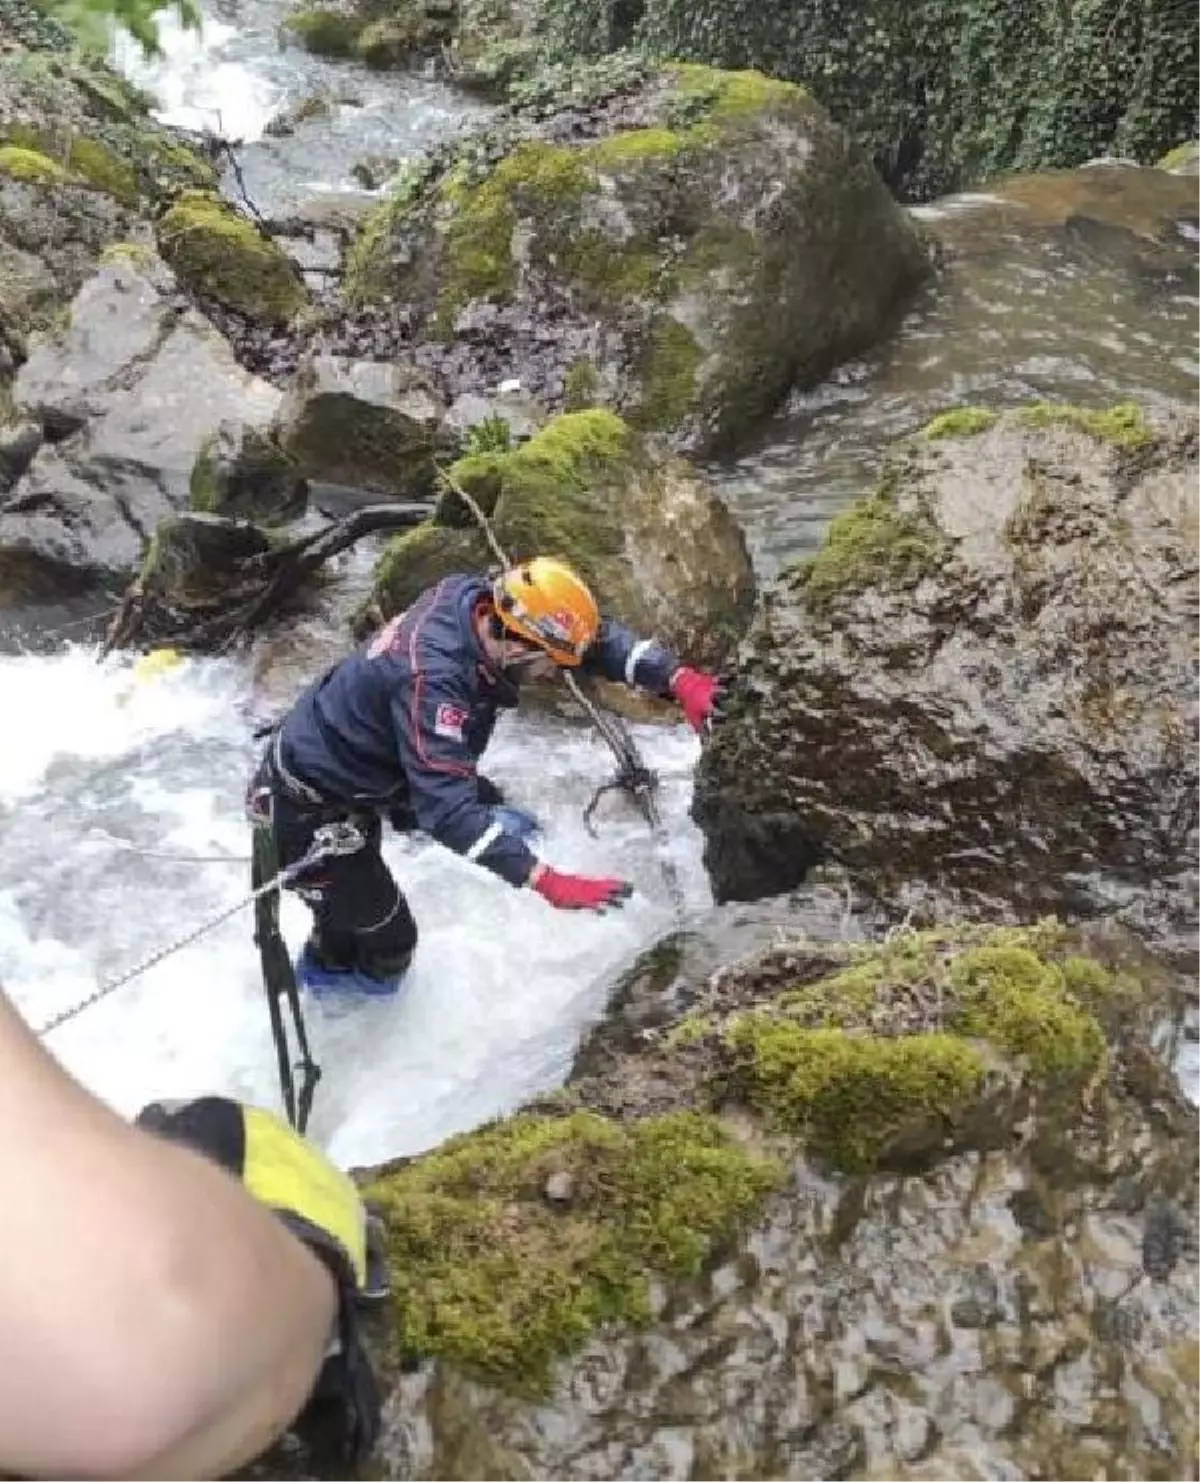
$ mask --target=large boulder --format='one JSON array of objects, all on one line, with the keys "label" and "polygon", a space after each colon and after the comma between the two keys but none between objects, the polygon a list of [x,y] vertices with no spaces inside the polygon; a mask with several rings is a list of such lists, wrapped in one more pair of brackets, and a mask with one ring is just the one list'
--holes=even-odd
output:
[{"label": "large boulder", "polygon": [[740,655],[728,711],[700,762],[694,804],[717,897],[744,898],[786,890],[820,857],[843,863],[867,889],[984,914],[1095,913],[1122,907],[1147,930],[1194,949],[1197,793],[1194,593],[1197,567],[1197,426],[1195,416],[1121,406],[1104,413],[1040,404],[1001,417],[974,407],[944,414],[890,460],[876,493],[835,520],[818,555],[791,568],[766,600]]},{"label": "large boulder", "polygon": [[[659,634],[693,662],[716,665],[728,654],[749,621],[756,586],[741,529],[702,475],[682,459],[656,457],[643,440],[610,411],[594,410],[561,415],[517,447],[465,456],[450,469],[450,477],[481,506],[504,550],[514,559],[539,553],[561,555],[571,560],[591,584],[603,609],[641,632]],[[470,511],[451,493],[445,494],[432,521],[392,540],[378,566],[374,591],[375,615],[384,618],[410,604],[421,590],[451,571],[487,569],[495,560]]]},{"label": "large boulder", "polygon": [[68,324],[36,341],[13,386],[16,408],[42,428],[47,439],[0,507],[0,601],[11,602],[131,574],[160,518],[190,505],[195,464],[225,423],[266,430],[278,409],[283,394],[239,366],[225,340],[186,301],[170,271],[150,253],[121,254],[104,263],[71,302]]},{"label": "large boulder", "polygon": [[[1196,1115],[1148,1047],[1177,985],[1120,931],[1068,931],[1053,921],[1019,930],[953,928],[852,948],[825,935],[791,936],[691,987],[692,1008],[656,1033],[618,1038],[606,1021],[585,1046],[565,1089],[512,1116],[365,1177],[365,1192],[382,1216],[392,1266],[392,1303],[370,1335],[388,1396],[378,1467],[397,1477],[767,1477],[1184,1476],[1193,1466],[1196,1419]],[[660,988],[664,974],[648,959],[640,973]]]},{"label": "large boulder", "polygon": [[477,141],[428,171],[412,170],[362,231],[349,256],[345,290],[354,308],[403,303],[418,337],[470,347],[480,385],[514,375],[556,411],[573,390],[577,404],[609,405],[640,429],[671,432],[682,445],[714,449],[734,444],[795,385],[814,385],[835,363],[876,341],[927,264],[918,234],[857,149],[803,89],[755,75],[673,65],[601,107],[521,125],[505,142]]},{"label": "large boulder", "polygon": [[300,274],[276,242],[253,221],[214,192],[188,191],[181,194],[157,222],[156,233],[160,253],[192,291],[248,318],[270,324],[286,324],[308,303],[308,294]]},{"label": "large boulder", "polygon": [[383,495],[422,496],[430,490],[435,472],[435,455],[449,447],[439,428],[447,408],[425,376],[403,363],[361,360],[319,354],[306,361],[295,374],[280,412],[278,434],[281,446],[304,476],[316,482],[330,483]]}]

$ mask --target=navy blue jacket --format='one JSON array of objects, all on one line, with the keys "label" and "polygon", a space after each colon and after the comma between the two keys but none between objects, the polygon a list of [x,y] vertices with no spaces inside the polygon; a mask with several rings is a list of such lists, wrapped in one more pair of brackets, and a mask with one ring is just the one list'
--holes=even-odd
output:
[{"label": "navy blue jacket", "polygon": [[[493,732],[499,710],[516,706],[519,691],[509,678],[489,664],[474,627],[478,603],[490,596],[490,584],[474,576],[453,574],[422,594],[407,611],[392,619],[371,641],[335,665],[300,696],[282,723],[279,748],[286,769],[329,801],[363,802],[381,808],[408,801],[422,830],[444,845],[482,865],[516,886],[525,883],[536,861],[526,844],[495,821],[491,808],[479,802],[476,766]],[[678,660],[657,641],[640,639],[619,623],[605,619],[580,669],[666,697]]]}]

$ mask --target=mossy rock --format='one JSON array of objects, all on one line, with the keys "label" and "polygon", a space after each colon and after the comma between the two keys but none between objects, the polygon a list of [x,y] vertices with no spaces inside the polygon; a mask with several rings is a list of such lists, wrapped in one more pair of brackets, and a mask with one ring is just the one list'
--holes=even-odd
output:
[{"label": "mossy rock", "polygon": [[304,513],[308,485],[280,446],[273,430],[250,427],[235,423],[224,423],[201,447],[192,466],[189,490],[191,507],[194,512],[257,520],[265,524],[284,523]]},{"label": "mossy rock", "polygon": [[158,222],[156,232],[160,252],[184,282],[195,291],[252,318],[270,323],[286,323],[308,303],[308,294],[290,262],[280,248],[255,225],[216,194],[190,190],[181,195]]},{"label": "mossy rock", "polygon": [[613,1324],[645,1325],[652,1317],[649,1280],[692,1277],[757,1212],[782,1175],[773,1163],[742,1148],[714,1118],[684,1112],[622,1126],[583,1111],[565,1118],[520,1116],[449,1141],[437,1150],[373,1180],[363,1191],[385,1223],[392,1276],[395,1354],[402,1358],[441,1356],[468,1373],[527,1396],[546,1392],[554,1359],[580,1347],[591,1333]]},{"label": "mossy rock", "polygon": [[9,144],[0,146],[0,174],[22,183],[50,185],[62,182],[69,178],[66,170],[54,160],[36,150],[17,145]]},{"label": "mossy rock", "polygon": [[[744,541],[736,522],[699,474],[682,460],[657,458],[635,430],[607,409],[561,414],[513,449],[463,456],[448,473],[488,514],[499,542],[515,561],[539,553],[569,559],[591,585],[605,611],[643,632],[658,634],[695,662],[718,663],[736,642],[750,617],[755,583]],[[479,542],[472,516],[449,488],[438,504],[434,526],[394,539],[377,569],[373,600],[385,616],[407,607],[434,565],[437,575],[446,574],[441,562],[479,550],[487,566],[491,556]]]},{"label": "mossy rock", "polygon": [[362,16],[337,8],[314,5],[304,7],[286,18],[283,23],[284,29],[297,38],[305,50],[317,55],[347,58],[355,56],[358,39],[368,23]]},{"label": "mossy rock", "polygon": [[[512,138],[502,152],[466,147],[446,167],[427,171],[370,217],[348,256],[345,292],[351,304],[410,301],[425,334],[452,340],[464,314],[485,305],[514,306],[536,320],[549,300],[572,326],[606,329],[594,384],[634,427],[677,434],[682,443],[718,447],[735,443],[795,383],[812,384],[840,358],[868,346],[929,264],[917,233],[861,157],[803,88],[750,73],[726,73],[695,66],[671,66],[645,84],[635,127],[570,143],[539,136]],[[572,350],[560,368],[563,383],[578,354]]]}]

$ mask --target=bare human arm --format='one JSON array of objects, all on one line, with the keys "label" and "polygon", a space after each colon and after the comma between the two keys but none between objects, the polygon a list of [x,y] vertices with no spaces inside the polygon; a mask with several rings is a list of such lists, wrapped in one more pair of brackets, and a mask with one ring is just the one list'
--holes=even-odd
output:
[{"label": "bare human arm", "polygon": [[4,1192],[0,1270],[0,1470],[32,1477],[216,1478],[249,1461],[267,1447],[301,1411],[318,1373],[337,1312],[336,1283],[317,1257],[228,1173],[202,1156],[129,1125],[72,1078],[41,1045],[0,991],[0,1187]]}]

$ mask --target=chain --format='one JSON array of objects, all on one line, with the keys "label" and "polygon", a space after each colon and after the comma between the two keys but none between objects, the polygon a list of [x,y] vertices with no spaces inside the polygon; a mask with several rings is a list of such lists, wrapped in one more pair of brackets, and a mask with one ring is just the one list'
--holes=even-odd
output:
[{"label": "chain", "polygon": [[54,1016],[36,1031],[41,1038],[45,1036],[193,942],[268,893],[279,889],[317,862],[328,857],[353,853],[363,846],[363,835],[353,823],[342,821],[324,826],[315,833],[313,847],[299,860],[279,871],[273,878],[180,937],[158,949],[126,972],[104,984],[81,1001]]}]

